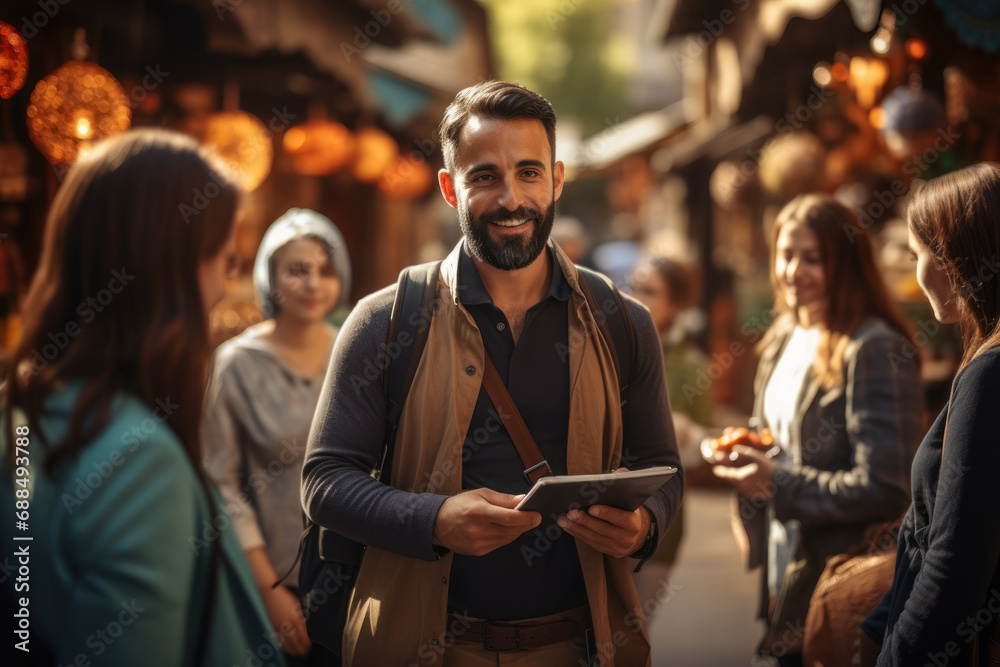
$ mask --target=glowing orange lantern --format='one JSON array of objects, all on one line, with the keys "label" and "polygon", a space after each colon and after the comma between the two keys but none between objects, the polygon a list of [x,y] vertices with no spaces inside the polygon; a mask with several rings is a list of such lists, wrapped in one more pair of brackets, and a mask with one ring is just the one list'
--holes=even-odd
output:
[{"label": "glowing orange lantern", "polygon": [[355,156],[356,142],[354,135],[342,124],[322,119],[314,119],[289,129],[283,137],[283,146],[292,159],[293,167],[298,174],[316,176],[329,174],[345,166]]},{"label": "glowing orange lantern", "polygon": [[273,160],[273,147],[271,134],[260,120],[251,114],[241,111],[224,111],[210,115],[207,119],[203,143],[211,148],[231,167],[240,186],[249,191],[256,189],[268,175],[271,169]]},{"label": "glowing orange lantern", "polygon": [[409,199],[415,199],[427,193],[434,181],[434,174],[431,168],[422,160],[400,157],[396,163],[379,178],[378,185],[381,192],[390,198]]},{"label": "glowing orange lantern", "polygon": [[363,128],[356,133],[357,148],[351,172],[355,179],[361,182],[375,182],[389,169],[395,164],[399,154],[398,146],[391,136],[382,131],[375,128]]},{"label": "glowing orange lantern", "polygon": [[68,165],[97,141],[120,133],[130,128],[131,112],[129,101],[122,86],[107,70],[90,61],[69,61],[38,82],[30,97],[30,103],[26,112],[29,137],[50,163]]},{"label": "glowing orange lantern", "polygon": [[26,42],[23,36],[12,26],[0,20],[0,98],[9,99],[19,90],[23,87],[27,75],[28,53]]},{"label": "glowing orange lantern", "polygon": [[926,42],[919,38],[910,38],[905,44],[906,53],[913,59],[918,61],[922,60],[927,56],[928,50]]}]

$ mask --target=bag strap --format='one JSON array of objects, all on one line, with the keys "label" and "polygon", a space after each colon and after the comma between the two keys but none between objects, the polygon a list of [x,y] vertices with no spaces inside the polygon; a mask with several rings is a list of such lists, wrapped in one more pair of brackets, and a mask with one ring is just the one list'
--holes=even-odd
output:
[{"label": "bag strap", "polygon": [[405,268],[401,271],[397,283],[396,295],[391,317],[386,352],[389,362],[383,371],[383,381],[387,410],[387,420],[381,460],[373,474],[379,480],[385,469],[391,472],[394,445],[403,406],[416,373],[429,333],[441,264],[439,261]]},{"label": "bag strap", "polygon": [[[400,271],[390,321],[385,352],[387,362],[384,369],[382,382],[387,409],[386,426],[383,438],[382,449],[371,475],[376,479],[381,479],[385,470],[387,484],[391,474],[392,456],[402,408],[416,372],[428,336],[441,261],[406,268]],[[300,537],[298,550],[294,561],[287,572],[273,584],[272,588],[276,587],[286,579],[300,562],[307,537],[311,531],[320,527],[304,516],[305,527]]]},{"label": "bag strap", "polygon": [[611,350],[619,383],[620,400],[622,408],[627,402],[627,393],[630,386],[630,376],[635,354],[635,330],[622,295],[618,289],[600,274],[585,267],[577,266],[578,273],[583,279],[578,281],[580,288],[588,302],[592,314],[604,338]]},{"label": "bag strap", "polygon": [[[634,352],[634,328],[620,292],[601,275],[584,267],[577,267],[582,279],[579,284],[594,318],[611,351],[619,386],[621,406],[626,404]],[[502,421],[525,467],[523,473],[528,484],[534,484],[539,478],[554,474],[550,465],[539,449],[488,353],[485,356],[485,368],[483,385],[494,405],[502,416]]]},{"label": "bag strap", "polygon": [[529,484],[534,484],[538,479],[553,474],[551,467],[542,454],[502,380],[488,352],[485,355],[485,368],[483,385],[501,417],[504,426],[517,450],[525,469],[522,474]]}]

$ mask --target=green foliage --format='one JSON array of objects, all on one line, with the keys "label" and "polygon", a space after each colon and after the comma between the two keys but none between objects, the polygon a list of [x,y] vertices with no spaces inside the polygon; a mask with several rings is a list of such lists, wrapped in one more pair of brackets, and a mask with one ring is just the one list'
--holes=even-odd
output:
[{"label": "green foliage", "polygon": [[634,68],[635,50],[628,37],[616,24],[616,15],[625,0],[480,0],[490,13],[491,35],[500,77],[506,80],[515,80],[550,99],[559,118],[573,117],[580,121],[584,136],[598,132],[631,116],[633,111],[626,99],[626,84]]}]

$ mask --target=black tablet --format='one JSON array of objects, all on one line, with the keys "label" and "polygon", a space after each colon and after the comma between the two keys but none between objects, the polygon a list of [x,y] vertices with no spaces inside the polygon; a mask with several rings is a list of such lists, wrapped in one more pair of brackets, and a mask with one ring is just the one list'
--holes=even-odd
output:
[{"label": "black tablet", "polygon": [[659,466],[640,470],[613,473],[543,477],[537,481],[515,509],[540,512],[544,518],[562,515],[573,509],[585,510],[593,505],[605,505],[628,511],[634,511],[678,471],[675,467]]}]

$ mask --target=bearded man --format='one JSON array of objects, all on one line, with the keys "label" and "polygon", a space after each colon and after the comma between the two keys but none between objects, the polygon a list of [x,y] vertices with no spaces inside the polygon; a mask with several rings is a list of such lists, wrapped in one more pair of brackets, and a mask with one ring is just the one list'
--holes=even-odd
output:
[{"label": "bearded man", "polygon": [[464,237],[441,264],[427,340],[400,418],[389,485],[369,475],[379,458],[388,407],[381,384],[352,381],[365,377],[366,363],[385,356],[395,285],[362,299],[340,332],[313,425],[303,473],[303,505],[311,521],[367,545],[343,636],[344,665],[528,665],[649,664],[649,644],[643,612],[628,570],[651,555],[679,509],[684,477],[678,473],[633,513],[598,504],[554,519],[513,509],[532,484],[508,431],[503,408],[495,405],[482,381],[490,360],[553,474],[604,473],[625,465],[634,470],[655,465],[680,466],[664,379],[660,341],[647,309],[631,298],[622,298],[635,333],[627,402],[622,404],[614,355],[581,286],[583,274],[549,238],[564,179],[564,164],[555,160],[555,114],[549,101],[519,85],[491,80],[462,90],[446,111],[440,129],[445,168],[439,172],[440,193],[458,213]]}]

